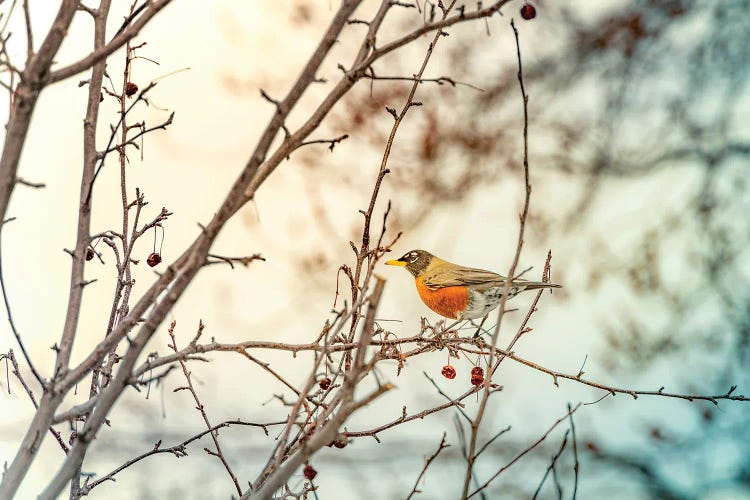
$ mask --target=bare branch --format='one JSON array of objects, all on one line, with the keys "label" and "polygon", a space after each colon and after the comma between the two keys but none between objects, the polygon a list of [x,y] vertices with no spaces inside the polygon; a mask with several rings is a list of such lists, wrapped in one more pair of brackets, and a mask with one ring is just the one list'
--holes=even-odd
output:
[{"label": "bare branch", "polygon": [[[560,447],[557,452],[553,455],[551,459],[550,464],[546,470],[533,496],[533,500],[536,500],[550,472],[555,471],[555,464],[562,454],[567,445],[567,441],[570,430],[566,430],[562,441]],[[563,497],[560,493],[557,497]],[[571,417],[570,412],[568,415],[569,419]]]},{"label": "bare branch", "polygon": [[[150,20],[161,10],[169,4],[172,0],[150,0],[142,4],[140,8],[124,21],[123,26],[111,41],[101,47],[96,48],[93,52],[81,60],[59,69],[51,73],[47,81],[48,84],[60,81],[86,70],[101,61],[133,39]],[[137,15],[141,15],[134,20],[133,15]],[[139,10],[143,10],[142,14]]]},{"label": "bare branch", "polygon": [[[187,369],[185,362],[180,360],[180,364],[188,386],[176,388],[175,391],[186,389],[190,392],[196,405],[196,408],[200,413],[209,431],[215,447],[215,451],[210,451],[206,447],[206,452],[219,458],[230,477],[239,495],[241,495],[242,491],[237,478],[227,461],[224,455],[218,440],[218,432],[210,423],[203,404],[202,404],[192,383],[191,374]],[[173,321],[168,332],[173,343],[169,346],[175,352],[177,352],[176,341],[174,330],[177,322]],[[199,326],[198,337],[204,328],[202,321]]]},{"label": "bare branch", "polygon": [[195,435],[177,444],[170,447],[161,447],[161,441],[157,442],[154,447],[150,450],[129,460],[112,471],[93,482],[84,484],[81,490],[82,495],[87,495],[92,489],[101,484],[108,481],[115,481],[114,476],[123,470],[139,462],[144,459],[154,455],[166,453],[172,454],[178,458],[183,457],[188,455],[187,446],[193,442],[198,440],[208,434],[212,435],[220,429],[235,425],[238,426],[246,426],[262,428],[266,436],[268,436],[268,427],[286,424],[286,421],[272,422],[263,424],[247,422],[240,420],[229,420],[218,424]]},{"label": "bare branch", "polygon": [[[439,85],[448,84],[454,87],[457,86],[465,86],[481,92],[486,90],[469,83],[457,81],[452,78],[445,76],[436,78],[420,78],[418,83],[435,83]],[[416,81],[416,77],[394,76],[383,76],[375,75],[371,68],[369,72],[363,75],[363,78],[378,81],[408,81],[412,82]]]},{"label": "bare branch", "polygon": [[406,500],[410,500],[414,495],[421,492],[418,488],[420,482],[422,478],[431,464],[444,449],[451,446],[445,443],[446,435],[445,431],[442,436],[441,441],[437,449],[430,457],[426,458],[425,463],[413,487]]},{"label": "bare branch", "polygon": [[45,183],[37,183],[29,181],[26,180],[18,176],[15,183],[23,185],[27,187],[39,189],[47,187]]},{"label": "bare branch", "polygon": [[34,46],[30,12],[29,11],[29,0],[23,0],[23,8],[25,25],[26,35],[27,53],[27,57],[26,64],[29,64],[34,54]]},{"label": "bare branch", "polygon": [[[18,379],[33,405],[36,410],[39,406],[33,392],[21,374],[20,369],[12,349],[6,354],[0,354],[0,360],[4,359],[9,360],[13,368],[12,373]],[[63,452],[66,453],[70,450],[65,444],[59,432],[50,426],[48,429],[60,446]],[[10,383],[8,389],[10,393]]]},{"label": "bare branch", "polygon": [[562,417],[555,421],[549,428],[540,438],[525,449],[515,457],[508,463],[499,469],[484,483],[465,498],[470,498],[484,490],[490,483],[524,456],[543,442],[556,427],[574,413],[581,407],[581,403],[579,403],[570,410]]},{"label": "bare branch", "polygon": [[30,122],[41,88],[43,78],[48,74],[50,67],[67,32],[78,5],[78,0],[63,0],[58,10],[52,25],[38,51],[28,62],[25,69],[21,72],[21,81],[13,91],[13,103],[6,129],[5,139],[0,160],[0,220],[5,221],[7,217],[7,210],[11,194],[16,184],[18,164],[26,138]]},{"label": "bare branch", "polygon": [[8,321],[12,331],[26,362],[35,378],[39,383],[42,388],[46,387],[45,381],[41,376],[34,365],[26,349],[20,334],[16,327],[11,310],[3,273],[2,249],[2,245],[0,241],[0,286],[7,315]]},{"label": "bare branch", "polygon": [[575,427],[572,413],[571,412],[571,405],[572,404],[568,403],[569,416],[574,458],[574,484],[573,489],[572,500],[576,500],[578,487],[579,469],[579,464],[577,443]]},{"label": "bare branch", "polygon": [[308,141],[303,142],[298,146],[301,147],[313,144],[329,144],[328,148],[330,152],[333,152],[336,145],[341,142],[347,139],[349,136],[348,134],[344,134],[340,136],[333,139],[324,139]]},{"label": "bare branch", "polygon": [[228,265],[234,270],[234,263],[238,263],[247,268],[250,264],[250,263],[257,260],[266,262],[266,259],[262,255],[258,253],[242,257],[228,257],[209,253],[204,265],[206,266],[223,263]]},{"label": "bare branch", "polygon": [[[518,33],[512,20],[511,25],[514,32],[517,50],[518,72],[518,79],[523,102],[524,118],[523,137],[524,149],[523,159],[525,190],[525,195],[523,209],[520,216],[519,233],[514,257],[507,276],[514,277],[523,246],[526,221],[529,210],[531,191],[528,156],[528,98],[525,92],[523,81],[522,63]],[[485,383],[481,400],[476,416],[471,425],[471,433],[467,458],[467,465],[463,487],[462,498],[466,498],[473,476],[473,472],[479,428],[481,424],[490,395],[490,384]],[[499,306],[497,321],[492,335],[490,347],[490,358],[494,360],[498,338],[506,304],[512,284],[512,279],[508,279],[505,284]],[[502,357],[489,371],[488,376],[489,383]],[[509,347],[510,350],[523,331],[520,330]],[[529,316],[534,309],[535,305],[530,311]]]}]

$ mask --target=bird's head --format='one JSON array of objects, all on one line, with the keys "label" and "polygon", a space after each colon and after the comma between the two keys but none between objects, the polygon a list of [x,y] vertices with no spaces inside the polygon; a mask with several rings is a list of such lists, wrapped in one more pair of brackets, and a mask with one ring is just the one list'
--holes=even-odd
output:
[{"label": "bird's head", "polygon": [[404,267],[415,277],[419,277],[428,267],[434,256],[428,252],[423,250],[411,250],[398,259],[386,261],[386,265],[391,265]]}]

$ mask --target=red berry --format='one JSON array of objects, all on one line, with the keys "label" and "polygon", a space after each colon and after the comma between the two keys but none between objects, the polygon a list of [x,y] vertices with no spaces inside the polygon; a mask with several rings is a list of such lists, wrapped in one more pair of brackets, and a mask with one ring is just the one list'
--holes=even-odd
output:
[{"label": "red berry", "polygon": [[535,18],[536,14],[536,10],[532,5],[528,4],[524,4],[520,9],[520,13],[523,19],[528,20]]},{"label": "red berry", "polygon": [[303,471],[304,475],[307,479],[311,481],[316,477],[317,473],[317,471],[309,464],[304,467]]},{"label": "red berry", "polygon": [[450,365],[445,365],[442,369],[441,373],[445,378],[450,379],[454,379],[456,376],[456,372],[455,368]]},{"label": "red berry", "polygon": [[147,258],[147,263],[150,267],[154,267],[160,263],[161,263],[162,259],[159,253],[155,252],[152,252]]},{"label": "red berry", "polygon": [[90,261],[94,259],[95,254],[94,250],[90,247],[87,247],[86,251],[85,258],[86,261]]},{"label": "red berry", "polygon": [[125,89],[125,92],[126,96],[131,97],[138,91],[138,87],[135,83],[131,82],[127,82]]},{"label": "red berry", "polygon": [[484,381],[484,371],[482,367],[478,366],[474,366],[471,371],[471,384],[475,386],[481,385]]},{"label": "red berry", "polygon": [[332,382],[330,378],[326,377],[319,381],[319,385],[320,389],[325,390],[326,390],[330,387],[331,383]]}]

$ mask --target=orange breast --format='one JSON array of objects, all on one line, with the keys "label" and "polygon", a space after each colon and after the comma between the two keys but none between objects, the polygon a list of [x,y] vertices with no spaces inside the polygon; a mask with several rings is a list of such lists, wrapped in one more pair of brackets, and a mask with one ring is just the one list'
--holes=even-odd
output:
[{"label": "orange breast", "polygon": [[417,290],[422,301],[433,311],[445,317],[456,319],[460,313],[464,311],[469,301],[469,297],[468,288],[461,286],[454,286],[441,288],[434,290],[430,289],[422,284],[422,277],[415,280]]}]

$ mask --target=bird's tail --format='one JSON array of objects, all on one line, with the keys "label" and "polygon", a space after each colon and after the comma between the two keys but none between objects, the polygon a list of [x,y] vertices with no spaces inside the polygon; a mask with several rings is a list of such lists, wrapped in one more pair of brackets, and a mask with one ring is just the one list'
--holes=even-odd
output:
[{"label": "bird's tail", "polygon": [[520,283],[526,286],[525,290],[533,290],[549,288],[562,288],[562,286],[558,284],[542,282],[528,282],[524,281]]}]

